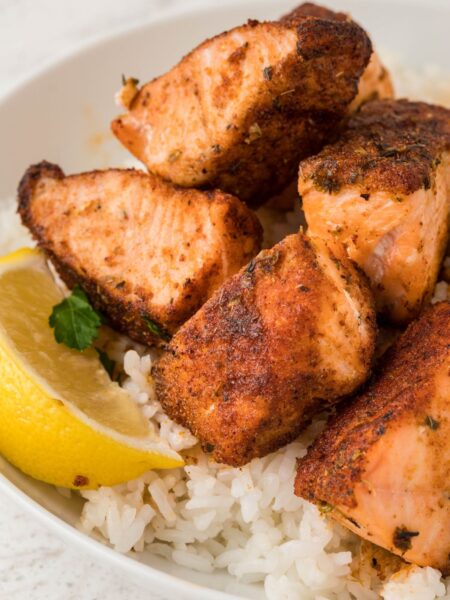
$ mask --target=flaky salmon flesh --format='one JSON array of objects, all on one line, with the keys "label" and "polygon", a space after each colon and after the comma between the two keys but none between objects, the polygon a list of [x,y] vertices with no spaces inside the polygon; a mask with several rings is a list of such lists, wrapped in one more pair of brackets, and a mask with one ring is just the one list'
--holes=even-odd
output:
[{"label": "flaky salmon flesh", "polygon": [[246,267],[220,287],[212,297],[176,334],[153,371],[158,397],[166,413],[175,420],[190,429],[215,460],[236,466],[243,465],[255,457],[265,455],[288,443],[307,425],[312,415],[353,391],[367,378],[373,357],[375,333],[375,317],[372,297],[364,277],[347,258],[343,248],[330,249],[323,241],[298,234],[289,236],[269,250],[264,250]]},{"label": "flaky salmon flesh", "polygon": [[202,192],[195,190],[183,190],[141,171],[112,169],[66,176],[58,166],[43,162],[29,168],[20,183],[18,196],[20,216],[39,244],[45,250],[64,281],[71,287],[77,283],[84,289],[95,306],[108,316],[113,326],[138,341],[149,344],[162,344],[201,306],[218,286],[252,258],[261,248],[262,229],[256,216],[237,198],[221,192]]},{"label": "flaky salmon flesh", "polygon": [[294,18],[271,22],[251,21],[202,43],[165,74],[142,86],[131,101],[127,92],[128,111],[112,121],[112,130],[121,142],[154,173],[183,187],[219,188],[231,193],[255,206],[277,193],[295,176],[299,160],[318,151],[345,114],[356,95],[359,79],[369,61],[372,51],[370,40],[364,30],[348,18],[340,19],[299,14]]},{"label": "flaky salmon flesh", "polygon": [[444,108],[419,102],[385,100],[368,103],[350,119],[348,127],[334,144],[325,147],[319,154],[304,161],[300,165],[298,190],[303,200],[303,206],[309,234],[344,244],[350,257],[363,269],[369,278],[379,312],[395,324],[404,324],[416,317],[431,298],[447,243],[449,225],[448,220],[450,201],[450,111]]},{"label": "flaky salmon flesh", "polygon": [[444,302],[427,309],[421,318],[412,324],[388,353],[379,373],[363,394],[357,397],[338,413],[299,464],[295,487],[296,493],[326,509],[327,513],[360,536],[418,565],[435,567],[448,574],[450,570],[450,410],[450,303]]}]

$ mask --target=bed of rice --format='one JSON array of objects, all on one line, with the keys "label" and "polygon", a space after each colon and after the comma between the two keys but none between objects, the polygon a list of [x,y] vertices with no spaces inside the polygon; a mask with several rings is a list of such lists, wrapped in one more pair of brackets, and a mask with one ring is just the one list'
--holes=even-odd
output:
[{"label": "bed of rice", "polygon": [[[149,472],[138,479],[115,487],[83,492],[85,502],[79,525],[87,533],[98,531],[119,552],[147,550],[191,569],[207,573],[224,569],[243,583],[262,583],[267,599],[294,600],[370,600],[382,597],[388,600],[432,600],[436,598],[450,598],[450,580],[444,581],[436,569],[407,566],[331,522],[312,505],[294,495],[293,487],[296,459],[304,455],[307,447],[325,424],[321,416],[295,442],[264,458],[254,460],[243,468],[233,468],[213,463],[198,447],[196,440],[188,431],[172,422],[163,412],[156,398],[150,373],[152,364],[157,357],[155,352],[131,342],[122,335],[104,338],[105,348],[111,357],[123,365],[123,385],[172,448],[183,453],[186,459],[186,467],[165,471]],[[433,67],[420,73],[399,69],[395,58],[387,61],[394,72],[398,95],[424,99],[450,105],[450,86],[447,79]],[[12,202],[2,204],[0,211],[0,253],[31,243],[27,233],[20,225]],[[260,215],[266,230],[266,246],[298,229],[299,216],[289,213],[274,220],[274,213],[263,209]],[[436,288],[434,301],[447,299],[448,285],[441,281]],[[371,566],[371,557],[377,552],[378,565],[383,565],[383,576]],[[450,270],[450,258],[445,264]]]}]

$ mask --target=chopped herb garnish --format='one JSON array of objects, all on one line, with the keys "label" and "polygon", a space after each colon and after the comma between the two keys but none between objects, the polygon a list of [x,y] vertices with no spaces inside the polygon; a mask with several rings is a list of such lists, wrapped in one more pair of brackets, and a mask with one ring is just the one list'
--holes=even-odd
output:
[{"label": "chopped herb garnish", "polygon": [[279,111],[281,108],[281,102],[279,97],[278,96],[274,98],[273,97],[272,104],[273,109]]},{"label": "chopped herb garnish", "polygon": [[110,358],[106,352],[101,349],[96,347],[95,349],[98,354],[101,363],[108,374],[109,375],[111,380],[113,380],[114,371],[116,364],[116,362]]},{"label": "chopped herb garnish", "polygon": [[257,262],[258,262],[263,271],[267,273],[268,272],[272,271],[275,266],[280,258],[280,252],[277,250],[273,251],[270,251],[266,256],[259,258]]},{"label": "chopped herb garnish", "polygon": [[134,77],[126,77],[123,73],[121,76],[123,86],[127,85],[127,83],[131,83],[132,85],[137,86],[139,83],[139,79],[138,79]]},{"label": "chopped herb garnish", "polygon": [[88,298],[83,290],[77,284],[69,296],[61,302],[53,307],[49,320],[50,327],[54,329],[54,335],[57,342],[62,343],[71,348],[81,351],[92,345],[93,340],[97,338],[102,320],[101,316],[91,305]]},{"label": "chopped herb garnish", "polygon": [[246,271],[246,272],[250,274],[253,273],[254,270],[256,266],[256,262],[253,258],[248,265]]},{"label": "chopped herb garnish", "polygon": [[152,334],[167,342],[171,340],[171,335],[160,326],[154,321],[148,317],[144,317],[144,321]]},{"label": "chopped herb garnish", "polygon": [[207,443],[206,443],[203,448],[205,452],[209,454],[213,452],[215,447],[213,444]]},{"label": "chopped herb garnish", "polygon": [[[312,176],[313,183],[322,191],[329,193],[334,193],[340,191],[341,185],[338,180],[334,178],[334,173],[329,170],[320,170]],[[355,174],[355,180],[358,178]]]},{"label": "chopped herb garnish", "polygon": [[393,157],[400,153],[401,153],[401,149],[398,149],[394,147],[387,147],[387,148],[380,150],[380,156],[388,158]]},{"label": "chopped herb garnish", "polygon": [[440,425],[440,423],[434,419],[434,418],[429,415],[427,415],[425,419],[425,425],[429,427],[430,429],[434,431],[438,429]]},{"label": "chopped herb garnish", "polygon": [[384,425],[380,425],[375,431],[376,434],[380,436],[384,435],[386,431],[386,427]]},{"label": "chopped herb garnish", "polygon": [[393,543],[395,547],[405,552],[412,548],[412,538],[418,536],[419,532],[415,531],[411,531],[403,527],[397,527],[394,532],[393,539]]},{"label": "chopped herb garnish", "polygon": [[441,159],[439,156],[432,161],[432,168],[434,168],[438,167],[441,163]]},{"label": "chopped herb garnish", "polygon": [[334,508],[334,506],[326,502],[321,502],[321,503],[319,506],[319,511],[323,514],[325,514],[332,511]]},{"label": "chopped herb garnish", "polygon": [[263,75],[265,80],[271,81],[273,76],[273,68],[272,66],[268,66],[263,69]]},{"label": "chopped herb garnish", "polygon": [[341,269],[342,264],[340,260],[337,258],[333,256],[332,255],[331,259],[335,265],[336,265],[337,269]]}]

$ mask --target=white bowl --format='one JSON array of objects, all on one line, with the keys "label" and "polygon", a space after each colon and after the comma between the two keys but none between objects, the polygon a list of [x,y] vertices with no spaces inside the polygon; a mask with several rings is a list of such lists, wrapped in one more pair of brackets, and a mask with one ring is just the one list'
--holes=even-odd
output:
[{"label": "white bowl", "polygon": [[[180,57],[205,38],[252,18],[275,18],[295,6],[295,1],[242,0],[208,9],[166,11],[140,27],[101,39],[53,65],[44,69],[18,86],[0,102],[0,162],[2,170],[0,181],[0,200],[14,194],[19,178],[29,164],[45,159],[60,164],[66,172],[121,165],[129,156],[109,132],[109,121],[118,112],[113,100],[115,91],[120,87],[122,73],[146,81],[170,68]],[[101,561],[113,564],[127,578],[147,587],[155,598],[187,600],[262,597],[262,587],[240,585],[223,572],[210,575],[198,574],[147,553],[123,556],[75,529],[81,506],[81,499],[65,499],[52,487],[30,479],[1,459],[0,492],[8,494],[70,542],[78,545]],[[449,69],[450,45],[448,35],[450,4],[445,0],[323,0],[330,7],[348,11],[368,29],[376,46],[402,56],[407,65],[419,66],[431,63]]]}]

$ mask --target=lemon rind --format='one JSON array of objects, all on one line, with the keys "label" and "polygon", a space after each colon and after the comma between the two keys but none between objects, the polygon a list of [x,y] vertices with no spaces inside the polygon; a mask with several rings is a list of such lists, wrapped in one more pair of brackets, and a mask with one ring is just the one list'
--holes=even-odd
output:
[{"label": "lemon rind", "polygon": [[[79,488],[80,487],[91,488],[100,485],[113,485],[133,478],[152,468],[173,468],[182,466],[184,462],[181,456],[169,446],[167,442],[149,430],[149,437],[134,438],[121,433],[91,419],[77,407],[54,392],[33,368],[27,368],[19,353],[9,339],[6,331],[0,325],[0,360],[3,365],[0,369],[3,373],[7,370],[6,387],[4,380],[0,381],[0,394],[4,396],[0,401],[5,406],[12,396],[17,398],[17,410],[28,409],[27,402],[20,399],[21,391],[29,390],[30,398],[34,398],[40,407],[48,405],[49,411],[54,410],[57,402],[63,404],[55,410],[66,411],[58,413],[56,421],[65,422],[73,434],[84,430],[84,434],[91,444],[97,439],[100,449],[104,455],[102,460],[108,462],[108,452],[116,457],[119,463],[124,459],[119,470],[122,474],[117,476],[109,474],[103,479],[97,475],[90,475],[91,482],[85,486],[74,485],[71,478],[73,473],[66,477],[53,477],[43,473],[30,457],[21,460],[16,457],[14,451],[7,448],[8,428],[5,429],[4,415],[0,413],[0,425],[4,430],[4,440],[0,440],[0,446],[7,459],[32,476],[56,485]],[[4,257],[0,257],[0,274],[21,265],[36,268],[46,267],[44,257],[38,249],[22,248]],[[125,468],[129,459],[129,469],[125,480],[123,475]],[[32,432],[28,431],[28,439],[24,440],[29,444],[33,437]],[[22,423],[24,432],[30,428]],[[39,417],[38,421],[42,426],[43,422]],[[67,459],[66,463],[70,465],[71,459]]]}]

